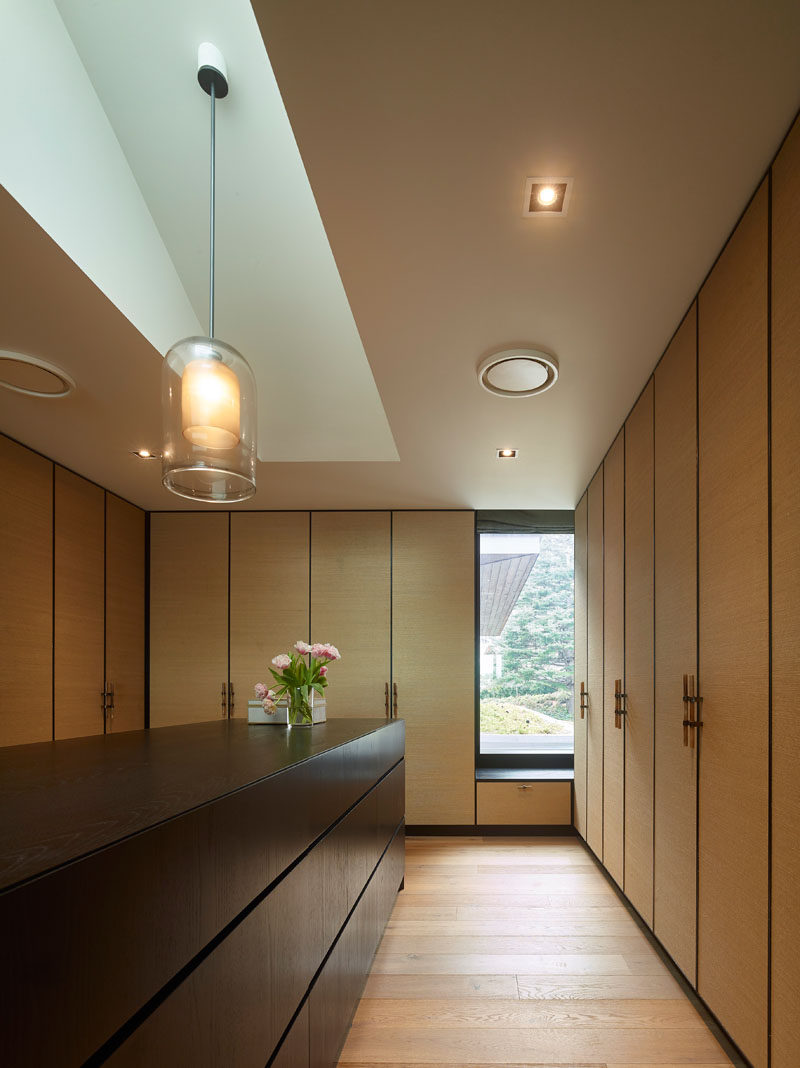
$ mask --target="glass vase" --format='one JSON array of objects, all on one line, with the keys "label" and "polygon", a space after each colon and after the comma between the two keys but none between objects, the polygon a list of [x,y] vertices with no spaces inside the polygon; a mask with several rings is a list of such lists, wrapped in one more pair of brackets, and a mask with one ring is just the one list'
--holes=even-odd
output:
[{"label": "glass vase", "polygon": [[288,727],[311,727],[313,719],[314,690],[307,687],[296,687],[287,690],[288,706]]}]

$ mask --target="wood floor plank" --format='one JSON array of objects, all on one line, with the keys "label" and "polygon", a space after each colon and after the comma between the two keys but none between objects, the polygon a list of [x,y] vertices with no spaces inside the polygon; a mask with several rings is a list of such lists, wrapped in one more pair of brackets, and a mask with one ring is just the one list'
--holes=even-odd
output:
[{"label": "wood floor plank", "polygon": [[518,986],[514,975],[428,975],[380,974],[370,973],[362,998],[427,999],[438,997],[467,999],[472,997],[489,998],[516,999],[518,995]]},{"label": "wood floor plank", "polygon": [[422,954],[384,953],[378,952],[373,965],[373,974],[483,974],[574,975],[631,975],[631,970],[621,954],[494,954],[490,953]]},{"label": "wood floor plank", "polygon": [[[608,891],[576,894],[572,893],[530,893],[520,892],[450,891],[446,892],[446,899],[449,905],[458,907],[465,906],[545,907],[564,908],[588,908],[597,907],[608,908],[618,900],[609,887]],[[431,892],[414,892],[406,889],[400,894],[399,901],[400,907],[435,907],[442,902],[445,891]]]},{"label": "wood floor plank", "polygon": [[408,1063],[429,1062],[445,1064],[458,1064],[469,1060],[492,1064],[543,1062],[556,1065],[572,1062],[607,1063],[606,1057],[612,1053],[617,1064],[641,1063],[643,1055],[653,1065],[680,1062],[687,1064],[718,1061],[723,1051],[708,1031],[702,1029],[626,1028],[613,1029],[591,1028],[532,1028],[480,1029],[422,1028],[396,1025],[392,1028],[353,1025],[347,1039],[340,1060],[341,1066],[356,1061],[373,1061],[383,1063],[396,1059],[398,1050],[403,1050]]},{"label": "wood floor plank", "polygon": [[637,963],[659,959],[654,953],[646,954],[641,945],[641,935],[638,931],[630,935],[557,937],[548,935],[495,935],[490,934],[474,935],[417,935],[390,930],[384,935],[378,954],[459,954],[464,953],[515,954],[620,954]]},{"label": "wood floor plank", "polygon": [[550,913],[546,918],[531,918],[523,915],[513,914],[506,919],[436,920],[394,919],[387,925],[387,933],[426,936],[544,936],[553,938],[594,936],[598,937],[619,936],[632,936],[638,933],[638,928],[632,919],[623,916],[615,919],[556,921]]},{"label": "wood floor plank", "polygon": [[373,999],[363,998],[355,1017],[354,1024],[377,1027],[396,1027],[399,1021],[413,1027],[486,1027],[490,1028],[521,1027],[654,1027],[670,1028],[705,1027],[698,1013],[685,998],[653,1000],[596,1000],[573,1003],[562,1000],[524,1000],[439,998],[435,999]]},{"label": "wood floor plank", "polygon": [[624,975],[616,976],[565,976],[517,975],[518,992],[521,999],[542,999],[546,1000],[565,999],[572,1000],[641,999],[669,999],[683,996],[677,981],[667,974],[652,976]]}]

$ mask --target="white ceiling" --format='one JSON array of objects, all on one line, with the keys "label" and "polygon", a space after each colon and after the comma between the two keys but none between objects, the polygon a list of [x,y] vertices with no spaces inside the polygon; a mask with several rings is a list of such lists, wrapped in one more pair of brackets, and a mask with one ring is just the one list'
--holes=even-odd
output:
[{"label": "white ceiling", "polygon": [[[61,0],[59,8],[181,283],[199,319],[204,320],[207,111],[190,73],[197,42],[211,38],[226,52],[232,95],[218,107],[218,323],[220,336],[247,352],[271,333],[269,384],[261,390],[261,419],[274,430],[263,455],[285,460],[281,447],[310,414],[282,388],[309,342],[325,365],[301,384],[342,416],[315,436],[316,462],[261,462],[255,507],[571,507],[598,463],[762,174],[800,104],[800,6],[793,2],[582,0],[553,5],[525,0],[411,0],[389,5],[366,0],[255,0],[254,8],[355,323],[345,349],[352,357],[359,334],[399,453],[399,462],[336,462],[337,448],[392,447],[375,392],[367,402],[338,390],[342,355],[320,326],[322,313],[294,241],[322,228],[317,217],[275,209],[266,179],[299,173],[269,151],[282,110],[258,80],[269,67],[250,12],[238,1],[94,4],[86,0]],[[159,487],[157,465],[135,462],[125,449],[153,440],[159,423],[156,351],[11,200],[0,202],[0,216],[23,275],[1,298],[0,348],[21,348],[67,367],[88,392],[85,372],[105,359],[108,388],[59,402],[32,401],[0,390],[0,428],[151,509],[182,506]],[[560,357],[560,381],[541,397],[506,401],[482,391],[474,374],[482,355],[517,343],[541,347]],[[525,176],[548,174],[575,178],[569,214],[563,219],[521,217]],[[136,83],[139,43],[157,60]],[[508,444],[521,450],[517,462],[496,461],[495,449]],[[83,343],[65,345],[71,317]],[[73,296],[65,305],[55,288],[66,286]],[[102,307],[104,344],[94,323]],[[344,300],[337,307],[345,337]]]}]

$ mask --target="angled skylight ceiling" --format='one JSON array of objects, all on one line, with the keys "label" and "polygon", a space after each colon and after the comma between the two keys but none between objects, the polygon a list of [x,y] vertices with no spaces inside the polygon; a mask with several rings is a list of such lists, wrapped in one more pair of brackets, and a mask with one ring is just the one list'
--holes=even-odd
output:
[{"label": "angled skylight ceiling", "polygon": [[274,461],[398,460],[397,450],[248,0],[92,3],[88,0],[30,0],[4,17],[14,49],[8,51],[17,105],[4,113],[2,183],[161,354],[179,337],[206,332],[208,293],[208,99],[195,82],[197,45],[212,40],[226,56],[232,92],[217,108],[217,333],[248,357],[259,388],[259,459]]}]

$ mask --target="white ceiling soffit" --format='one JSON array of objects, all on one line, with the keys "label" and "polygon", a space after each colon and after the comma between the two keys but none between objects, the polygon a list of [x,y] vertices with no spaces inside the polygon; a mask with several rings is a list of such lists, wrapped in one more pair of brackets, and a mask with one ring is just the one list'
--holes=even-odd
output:
[{"label": "white ceiling soffit", "polygon": [[273,461],[398,460],[395,445],[250,5],[246,0],[94,3],[89,0],[36,0],[20,6],[20,36],[37,56],[30,87],[39,108],[23,107],[15,133],[35,144],[45,166],[29,167],[39,177],[39,198],[26,194],[24,186],[37,187],[30,173],[20,174],[18,199],[161,353],[181,337],[206,331],[208,300],[208,183],[209,101],[196,82],[197,45],[212,40],[225,54],[232,91],[217,107],[217,230],[216,333],[246,356],[254,370],[259,390],[259,459]]},{"label": "white ceiling soffit", "polygon": [[200,331],[201,327],[98,97],[52,0],[6,0],[2,3],[3,79],[11,94],[0,114],[0,179],[5,188],[161,353],[177,338]]}]

